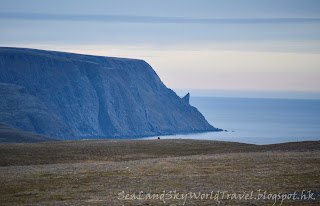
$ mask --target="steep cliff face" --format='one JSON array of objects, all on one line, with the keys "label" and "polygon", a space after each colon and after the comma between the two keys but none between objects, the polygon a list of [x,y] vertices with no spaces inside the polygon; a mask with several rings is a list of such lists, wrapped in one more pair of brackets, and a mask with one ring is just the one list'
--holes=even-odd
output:
[{"label": "steep cliff face", "polygon": [[217,129],[211,126],[197,109],[189,105],[188,101],[183,100],[164,85],[151,67],[142,60],[94,56],[19,48],[0,48],[0,121],[5,122],[17,128],[63,139],[94,138],[110,138],[133,137],[178,133],[183,132],[217,131]]}]

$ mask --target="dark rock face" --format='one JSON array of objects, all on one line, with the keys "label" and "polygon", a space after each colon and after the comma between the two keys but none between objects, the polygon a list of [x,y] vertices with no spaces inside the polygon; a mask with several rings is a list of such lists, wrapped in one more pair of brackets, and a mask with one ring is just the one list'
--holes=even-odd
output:
[{"label": "dark rock face", "polygon": [[59,52],[17,48],[0,48],[0,121],[4,122],[21,129],[63,139],[96,138],[112,138],[133,137],[190,132],[213,131],[220,131],[209,124],[197,109],[189,105],[188,101],[180,98],[171,90],[164,85],[149,64],[142,60],[93,56]]},{"label": "dark rock face", "polygon": [[190,98],[190,93],[188,93],[181,99],[184,101],[189,104]]}]

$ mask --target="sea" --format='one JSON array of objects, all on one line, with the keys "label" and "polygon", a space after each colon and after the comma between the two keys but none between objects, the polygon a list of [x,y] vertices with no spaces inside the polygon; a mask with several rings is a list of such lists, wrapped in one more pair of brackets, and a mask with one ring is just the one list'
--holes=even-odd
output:
[{"label": "sea", "polygon": [[[187,134],[160,136],[161,139],[192,139],[209,140],[228,141],[245,143],[261,145],[301,141],[320,141],[320,100],[300,99],[278,99],[256,98],[236,98],[214,97],[190,97],[190,104],[198,109],[204,116],[209,123],[215,127],[220,128],[227,131],[219,132],[211,132]],[[146,139],[153,139],[158,137],[147,137]]]}]

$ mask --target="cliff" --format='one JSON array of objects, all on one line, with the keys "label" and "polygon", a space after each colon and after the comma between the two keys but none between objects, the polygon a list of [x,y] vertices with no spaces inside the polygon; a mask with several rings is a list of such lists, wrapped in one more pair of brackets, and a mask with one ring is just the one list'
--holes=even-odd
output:
[{"label": "cliff", "polygon": [[134,137],[192,132],[213,131],[219,130],[210,125],[196,108],[191,106],[186,99],[182,99],[164,85],[150,65],[142,60],[95,56],[41,50],[17,48],[0,48],[0,121],[20,129],[62,139],[99,138],[115,138]]}]

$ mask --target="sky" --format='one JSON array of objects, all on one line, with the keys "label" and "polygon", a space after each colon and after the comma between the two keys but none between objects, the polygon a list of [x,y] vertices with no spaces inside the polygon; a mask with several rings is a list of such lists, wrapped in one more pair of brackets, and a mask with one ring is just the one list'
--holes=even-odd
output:
[{"label": "sky", "polygon": [[180,94],[190,91],[191,95],[202,96],[270,97],[297,98],[320,98],[320,1],[316,0],[163,0],[90,0],[86,1],[76,0],[57,0],[53,1],[41,0],[0,0],[0,46],[24,47],[108,56],[144,59],[152,66],[166,86],[173,89]]}]

